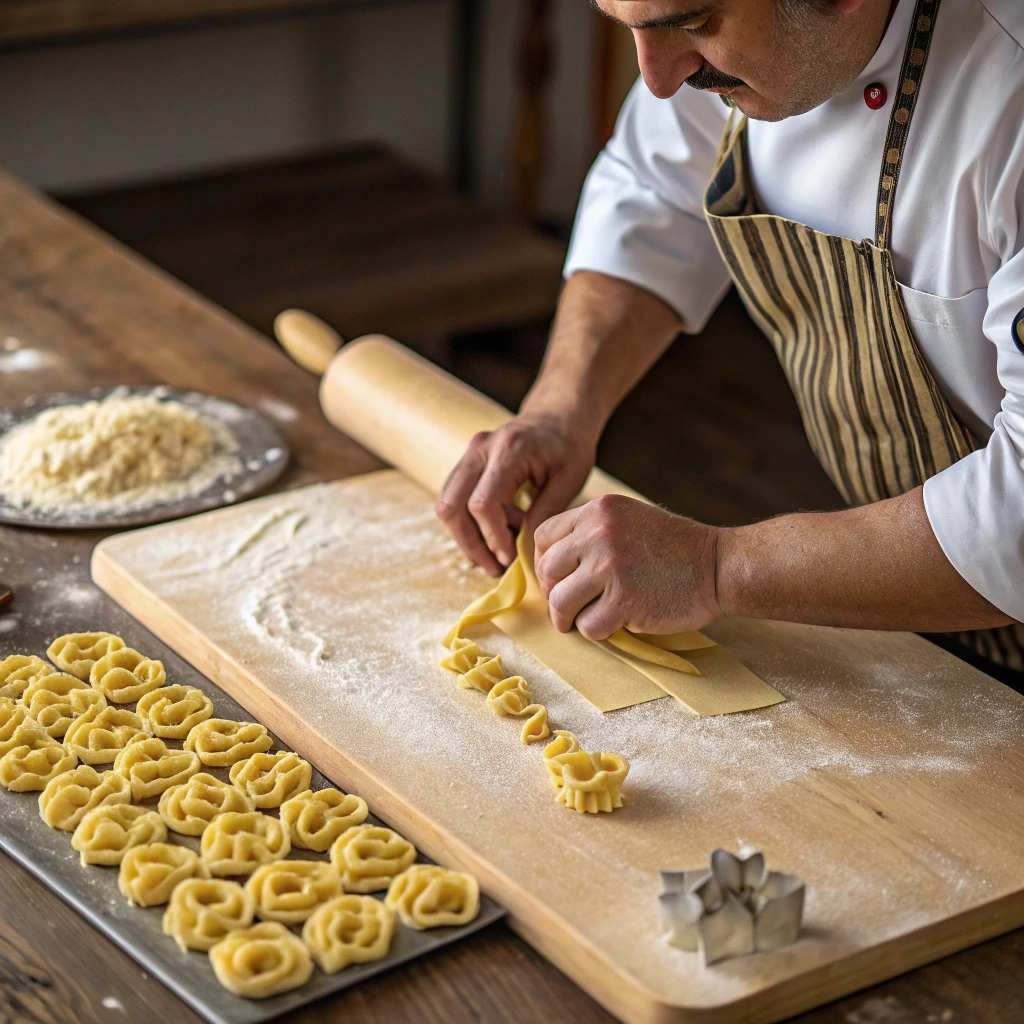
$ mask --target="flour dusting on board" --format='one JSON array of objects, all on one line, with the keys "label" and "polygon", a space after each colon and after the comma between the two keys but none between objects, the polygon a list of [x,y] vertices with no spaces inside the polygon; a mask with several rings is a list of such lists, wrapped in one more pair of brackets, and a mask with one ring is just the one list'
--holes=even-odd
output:
[{"label": "flour dusting on board", "polygon": [[[479,693],[456,688],[453,675],[439,668],[440,640],[465,605],[491,586],[489,577],[469,565],[433,515],[429,496],[395,473],[385,472],[341,484],[319,485],[107,541],[119,565],[300,716],[304,724],[508,875],[527,880],[530,890],[641,979],[682,995],[721,999],[741,996],[756,981],[758,958],[746,958],[709,972],[660,940],[658,868],[702,865],[714,846],[763,848],[772,865],[808,882],[807,926],[816,937],[800,956],[828,958],[854,946],[897,935],[1006,891],[1009,867],[975,864],[970,851],[894,830],[880,807],[933,805],[938,828],[946,811],[937,781],[955,776],[978,792],[996,784],[990,766],[1024,739],[1024,714],[1008,712],[1002,689],[983,683],[933,699],[947,661],[922,643],[918,671],[908,672],[907,641],[881,635],[871,648],[833,631],[826,651],[815,629],[775,623],[725,622],[708,631],[789,698],[780,706],[734,715],[699,719],[670,697],[602,715],[559,678],[491,626],[476,633],[485,647],[503,656],[507,671],[525,676],[556,727],[575,731],[587,749],[621,752],[631,763],[622,811],[596,817],[577,815],[554,803],[539,747],[519,744],[519,723],[494,716]],[[928,893],[919,886],[921,849],[927,850]],[[850,828],[850,806],[864,808],[856,828]]]}]

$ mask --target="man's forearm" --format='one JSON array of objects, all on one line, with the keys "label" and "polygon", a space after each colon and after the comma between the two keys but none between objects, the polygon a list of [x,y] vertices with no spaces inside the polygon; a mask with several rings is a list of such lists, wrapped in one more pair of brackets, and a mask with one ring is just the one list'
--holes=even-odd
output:
[{"label": "man's forearm", "polygon": [[723,613],[845,627],[936,632],[989,628],[1013,622],[967,584],[947,559],[933,533],[925,511],[921,487],[899,497],[855,509],[825,513],[794,514],[743,527],[718,531],[716,580],[718,601]]},{"label": "man's forearm", "polygon": [[545,359],[538,379],[523,403],[521,412],[571,417],[596,440],[612,412],[672,342],[683,326],[675,312],[658,298],[628,282],[595,272],[579,272],[572,276],[563,289]]}]

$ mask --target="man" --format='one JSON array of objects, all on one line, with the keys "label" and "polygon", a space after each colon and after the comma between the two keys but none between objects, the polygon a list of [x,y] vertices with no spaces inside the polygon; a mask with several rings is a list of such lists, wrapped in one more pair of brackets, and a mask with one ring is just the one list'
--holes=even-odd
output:
[{"label": "man", "polygon": [[[514,421],[475,439],[438,500],[437,510],[468,555],[495,574],[514,557],[515,492],[528,479],[538,491],[524,526],[536,530],[536,566],[555,626],[601,640],[621,626],[653,634],[700,628],[721,615],[747,615],[840,626],[956,634],[944,643],[1016,686],[1024,677],[1024,408],[1024,2],[1008,0],[594,0],[604,13],[633,29],[642,74],[585,186],[566,267],[567,278],[542,371]],[[852,507],[848,511],[789,515],[736,529],[713,528],[637,501],[613,496],[564,512],[594,463],[597,440],[613,409],[680,332],[699,332],[731,282],[779,353],[816,454]]]}]

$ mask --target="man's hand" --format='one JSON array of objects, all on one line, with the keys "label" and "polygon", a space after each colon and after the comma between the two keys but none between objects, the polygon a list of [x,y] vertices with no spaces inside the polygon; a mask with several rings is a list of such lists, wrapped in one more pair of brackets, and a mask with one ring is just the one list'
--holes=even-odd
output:
[{"label": "man's hand", "polygon": [[511,503],[521,484],[530,481],[537,490],[527,518],[528,529],[563,510],[580,490],[594,464],[596,440],[572,429],[564,420],[553,416],[522,414],[496,431],[477,434],[446,482],[435,508],[464,551],[476,562],[496,576],[515,558],[515,539],[511,529],[522,526],[522,513]]},{"label": "man's hand", "polygon": [[610,494],[554,517],[539,526],[535,535],[535,566],[539,583],[548,600],[552,623],[564,633],[574,625],[589,639],[602,640],[624,626],[632,631],[662,634],[701,628],[721,616],[716,593],[716,553],[718,530],[639,501]]},{"label": "man's hand", "polygon": [[530,481],[538,492],[525,520],[527,530],[565,509],[581,488],[594,464],[597,441],[612,411],[682,329],[678,316],[661,300],[630,283],[595,272],[580,271],[572,277],[563,290],[541,374],[524,401],[517,418],[494,432],[477,435],[446,483],[435,509],[468,557],[496,575],[516,557],[512,528],[519,528],[523,516],[511,503],[521,484]]}]

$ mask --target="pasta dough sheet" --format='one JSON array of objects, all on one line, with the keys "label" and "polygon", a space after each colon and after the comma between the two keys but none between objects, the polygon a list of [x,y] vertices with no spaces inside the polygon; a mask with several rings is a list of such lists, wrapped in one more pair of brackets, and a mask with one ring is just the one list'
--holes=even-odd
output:
[{"label": "pasta dough sheet", "polygon": [[492,621],[513,640],[545,664],[603,713],[672,695],[694,713],[705,716],[732,713],[770,706],[786,700],[782,694],[761,680],[728,651],[701,637],[707,646],[691,649],[696,640],[693,633],[664,638],[658,646],[674,641],[687,643],[685,656],[702,674],[694,676],[646,662],[627,654],[606,643],[595,644],[574,630],[564,635],[555,629],[549,618],[546,601],[533,570],[532,544],[520,548],[526,579],[526,595],[514,608],[496,615]]}]

